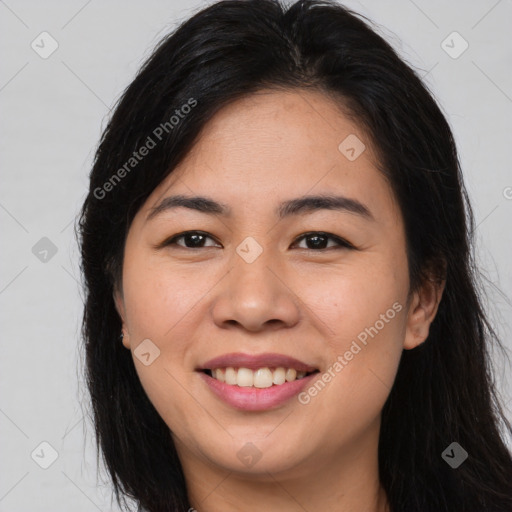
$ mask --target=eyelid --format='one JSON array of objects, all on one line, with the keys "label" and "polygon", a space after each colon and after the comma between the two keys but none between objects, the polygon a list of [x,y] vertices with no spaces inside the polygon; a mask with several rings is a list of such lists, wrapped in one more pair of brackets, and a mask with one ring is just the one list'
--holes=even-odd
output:
[{"label": "eyelid", "polygon": [[304,249],[309,251],[320,252],[325,251],[329,249],[338,248],[345,248],[356,249],[356,247],[345,239],[341,237],[328,232],[322,231],[310,231],[300,235],[300,236],[296,238],[292,244],[293,245],[297,243],[310,236],[316,236],[314,235],[325,237],[325,238],[334,240],[338,245],[338,247],[332,247],[324,249]]},{"label": "eyelid", "polygon": [[[337,243],[338,246],[319,249],[300,248],[308,251],[319,252],[324,252],[330,249],[336,249],[343,248],[356,250],[356,247],[345,239],[341,237],[325,231],[308,231],[300,235],[292,242],[292,246],[298,243],[309,236],[321,236],[333,240]],[[157,244],[156,248],[162,248],[171,245],[182,248],[182,249],[195,250],[208,248],[213,246],[194,248],[190,248],[179,245],[174,241],[189,234],[199,234],[211,239],[218,244],[222,245],[217,239],[208,233],[200,230],[187,230],[173,235],[165,240],[161,244]]]},{"label": "eyelid", "polygon": [[[221,244],[217,239],[210,234],[204,231],[198,230],[187,230],[182,232],[178,233],[167,238],[161,243],[156,245],[155,248],[159,249],[171,245],[184,249],[193,250],[198,250],[196,249],[190,248],[179,245],[175,243],[176,240],[190,234],[199,234],[213,240],[218,244]],[[210,245],[206,248],[211,247]],[[200,249],[205,249],[203,248],[197,248]]]}]

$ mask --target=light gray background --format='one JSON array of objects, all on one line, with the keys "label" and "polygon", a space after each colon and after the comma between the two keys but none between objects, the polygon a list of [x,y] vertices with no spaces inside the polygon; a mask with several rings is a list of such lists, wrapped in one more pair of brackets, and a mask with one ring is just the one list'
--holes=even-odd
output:
[{"label": "light gray background", "polygon": [[[86,194],[88,174],[98,139],[112,106],[160,37],[206,3],[173,0],[44,2],[0,0],[0,32],[2,55],[0,78],[2,187],[0,191],[0,221],[3,241],[0,274],[1,335],[0,387],[0,511],[14,512],[119,510],[111,504],[110,486],[97,481],[94,447],[90,420],[84,419],[80,399],[85,390],[80,372],[79,331],[83,304],[79,290],[78,254],[72,224]],[[478,260],[485,276],[511,298],[512,285],[510,220],[512,215],[511,129],[512,109],[512,41],[510,31],[512,4],[510,0],[454,1],[398,0],[391,2],[366,0],[343,2],[383,27],[381,32],[410,64],[419,69],[437,98],[454,131],[477,222]],[[512,320],[510,300],[500,295],[488,284],[490,319],[510,349]],[[43,440],[51,444],[59,456],[48,469],[41,469],[30,456]],[[446,53],[440,44],[455,30],[470,44],[467,50],[455,60]],[[60,47],[44,60],[30,46],[43,30],[49,32]],[[42,237],[48,237],[59,251],[44,264],[31,250]],[[501,365],[496,376],[511,418],[510,367]],[[49,449],[36,450],[40,461],[49,458]]]}]

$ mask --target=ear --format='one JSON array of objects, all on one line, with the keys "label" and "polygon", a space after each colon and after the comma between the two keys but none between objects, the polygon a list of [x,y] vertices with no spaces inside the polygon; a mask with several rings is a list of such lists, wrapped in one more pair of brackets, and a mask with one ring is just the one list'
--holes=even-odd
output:
[{"label": "ear", "polygon": [[427,278],[423,282],[419,290],[413,293],[409,308],[404,343],[404,349],[409,350],[415,348],[426,340],[428,336],[430,326],[436,316],[445,286],[446,280]]},{"label": "ear", "polygon": [[125,348],[130,349],[130,339],[128,330],[126,326],[126,315],[123,294],[119,290],[115,289],[113,295],[113,297],[116,309],[122,321],[122,332],[123,336],[122,338],[122,342]]}]

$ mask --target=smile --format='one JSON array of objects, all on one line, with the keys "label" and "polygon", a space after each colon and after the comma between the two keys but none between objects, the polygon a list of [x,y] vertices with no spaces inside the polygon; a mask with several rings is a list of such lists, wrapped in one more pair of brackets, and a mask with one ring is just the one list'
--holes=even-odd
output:
[{"label": "smile", "polygon": [[268,354],[252,355],[234,353],[217,357],[205,363],[197,370],[200,376],[207,386],[208,390],[225,403],[237,409],[248,411],[260,411],[272,409],[283,405],[302,390],[319,370],[307,364],[290,357],[278,354]]},{"label": "smile", "polygon": [[235,385],[241,387],[268,388],[272,386],[278,386],[282,385],[286,382],[292,382],[303,378],[313,372],[298,371],[293,368],[289,368],[279,367],[274,369],[266,367],[255,369],[226,367],[228,368],[218,368],[211,370],[205,370],[206,373],[218,381],[231,385]]}]

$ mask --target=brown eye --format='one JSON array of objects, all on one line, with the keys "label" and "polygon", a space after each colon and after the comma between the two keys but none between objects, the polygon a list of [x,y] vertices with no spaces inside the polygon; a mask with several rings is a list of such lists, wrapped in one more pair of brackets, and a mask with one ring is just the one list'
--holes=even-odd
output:
[{"label": "brown eye", "polygon": [[[214,240],[212,237],[205,233],[200,231],[188,231],[174,236],[165,242],[164,242],[163,246],[176,245],[180,247],[193,249],[196,248],[211,247],[215,245],[206,245],[205,247],[205,242],[207,239]],[[184,241],[184,245],[181,243],[176,243],[183,238]]]},{"label": "brown eye", "polygon": [[[345,240],[329,233],[321,232],[309,232],[302,235],[293,243],[295,244],[300,241],[306,240],[307,247],[300,247],[302,248],[312,250],[320,250],[333,248],[337,248],[354,249],[355,247],[351,244]],[[329,240],[334,241],[334,245],[328,246]]]},{"label": "brown eye", "polygon": [[[293,245],[295,245],[305,240],[307,246],[298,248],[310,250],[319,251],[329,249],[355,249],[355,247],[347,241],[339,237],[329,233],[319,231],[306,233],[297,238]],[[187,231],[173,236],[161,244],[161,247],[170,246],[176,246],[187,249],[198,249],[212,247],[217,247],[215,239],[206,233],[201,231]],[[214,242],[214,244],[204,245],[208,239]]]}]

